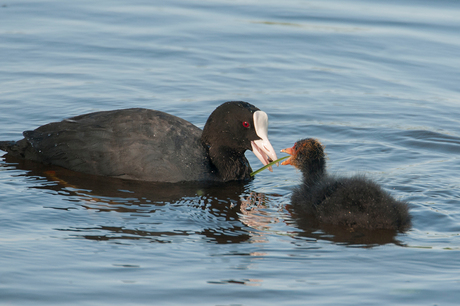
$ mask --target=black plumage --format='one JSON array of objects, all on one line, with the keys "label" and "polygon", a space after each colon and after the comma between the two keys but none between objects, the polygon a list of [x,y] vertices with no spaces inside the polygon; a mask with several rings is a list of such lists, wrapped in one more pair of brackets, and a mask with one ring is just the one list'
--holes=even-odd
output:
[{"label": "black plumage", "polygon": [[[247,102],[233,101],[220,105],[209,117],[203,131],[188,121],[163,112],[140,108],[95,112],[44,125],[32,131],[24,131],[24,139],[17,141],[0,141],[0,149],[11,155],[43,163],[56,165],[72,170],[90,174],[137,180],[165,182],[196,181],[225,181],[250,179],[251,168],[243,153],[247,150],[253,150],[252,144],[262,141],[269,143],[268,139],[262,140],[256,130],[255,113],[267,115]],[[271,152],[264,151],[266,160],[277,157],[270,144]]]},{"label": "black plumage", "polygon": [[384,190],[376,183],[362,175],[347,177],[339,177],[328,175],[326,171],[326,160],[323,147],[320,142],[314,139],[304,139],[295,143],[294,147],[282,150],[292,156],[282,164],[290,164],[302,171],[303,179],[302,184],[294,189],[291,199],[292,205],[298,217],[313,218],[321,223],[355,228],[374,229],[390,229],[402,231],[406,230],[412,225],[407,203],[394,199],[388,192]]}]

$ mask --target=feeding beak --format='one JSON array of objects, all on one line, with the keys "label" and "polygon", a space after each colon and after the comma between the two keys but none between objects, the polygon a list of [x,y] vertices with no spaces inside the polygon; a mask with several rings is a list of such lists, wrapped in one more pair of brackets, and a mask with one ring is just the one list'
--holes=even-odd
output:
[{"label": "feeding beak", "polygon": [[[254,125],[256,134],[261,138],[257,140],[251,141],[252,151],[261,162],[265,165],[277,159],[276,153],[268,139],[268,117],[266,113],[260,110],[255,112],[253,116],[254,121]],[[269,170],[273,172],[272,167],[269,167]]]},{"label": "feeding beak", "polygon": [[[294,149],[295,145],[291,148],[282,149],[281,152],[289,154],[289,155],[293,155],[294,153]],[[281,165],[292,165],[291,162],[292,156],[288,158],[288,159],[281,163]]]}]

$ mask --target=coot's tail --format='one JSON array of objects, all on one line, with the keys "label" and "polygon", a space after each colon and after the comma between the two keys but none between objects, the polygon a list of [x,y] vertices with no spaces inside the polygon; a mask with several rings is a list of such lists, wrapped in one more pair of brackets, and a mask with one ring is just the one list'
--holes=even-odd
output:
[{"label": "coot's tail", "polygon": [[9,152],[9,150],[17,143],[14,141],[0,141],[0,150],[7,152]]},{"label": "coot's tail", "polygon": [[24,153],[26,148],[25,145],[26,145],[26,141],[22,140],[20,141],[0,141],[0,150],[6,152],[11,155],[16,156],[20,156],[24,157]]}]

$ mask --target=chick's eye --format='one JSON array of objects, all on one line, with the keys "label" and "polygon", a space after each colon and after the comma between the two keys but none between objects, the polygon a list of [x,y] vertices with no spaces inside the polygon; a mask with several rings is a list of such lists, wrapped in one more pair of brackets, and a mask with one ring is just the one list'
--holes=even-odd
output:
[{"label": "chick's eye", "polygon": [[246,121],[245,121],[242,123],[245,128],[249,128],[250,127],[250,123]]}]

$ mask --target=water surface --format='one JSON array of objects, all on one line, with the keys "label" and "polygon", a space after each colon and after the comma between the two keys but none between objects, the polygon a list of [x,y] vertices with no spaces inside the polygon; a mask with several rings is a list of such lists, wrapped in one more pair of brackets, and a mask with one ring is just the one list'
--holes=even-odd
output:
[{"label": "water surface", "polygon": [[[288,147],[302,137],[316,137],[326,145],[329,172],[341,175],[366,174],[399,199],[409,201],[414,224],[407,233],[350,232],[328,227],[314,228],[296,223],[289,209],[290,193],[300,180],[300,173],[291,167],[276,167],[273,173],[264,170],[253,182],[222,186],[187,184],[164,185],[116,180],[85,175],[8,158],[0,159],[0,305],[335,305],[456,305],[460,297],[460,160],[460,90],[460,4],[455,1],[217,1],[119,1],[25,1],[0,3],[0,140],[17,140],[23,131],[54,121],[88,112],[133,107],[151,108],[174,114],[202,127],[215,106],[228,100],[246,100],[268,113],[270,121],[269,137],[276,150]],[[246,154],[254,170],[262,166],[250,151]]]}]

